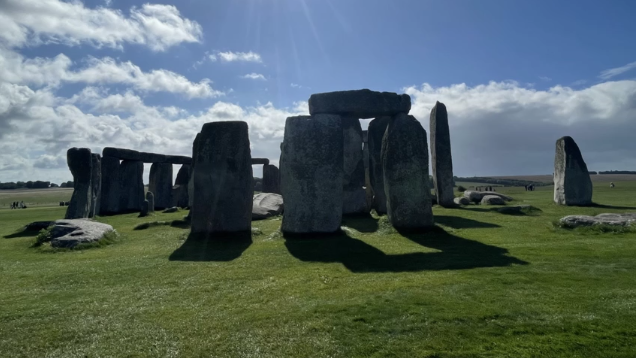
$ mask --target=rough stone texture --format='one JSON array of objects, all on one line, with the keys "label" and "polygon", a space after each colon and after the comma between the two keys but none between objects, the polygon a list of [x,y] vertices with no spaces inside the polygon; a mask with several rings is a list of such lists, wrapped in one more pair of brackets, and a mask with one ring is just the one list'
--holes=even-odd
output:
[{"label": "rough stone texture", "polygon": [[586,164],[583,159],[579,147],[571,137],[567,136],[557,139],[556,146],[556,151],[554,163],[554,202],[560,205],[577,206],[584,206],[592,204],[593,187]]},{"label": "rough stone texture", "polygon": [[91,154],[91,200],[90,209],[88,217],[91,218],[97,215],[99,215],[100,211],[101,193],[101,183],[102,179],[101,170],[101,154]]},{"label": "rough stone texture", "polygon": [[433,175],[433,182],[439,205],[445,207],[455,207],[454,198],[453,171],[450,136],[447,111],[443,103],[437,102],[431,111],[430,116],[430,140],[431,160]]},{"label": "rough stone texture", "polygon": [[390,121],[383,139],[381,153],[384,181],[384,187],[387,198],[387,212],[389,220],[395,228],[408,230],[428,228],[434,225],[431,203],[431,198],[428,169],[428,149],[426,132],[419,122],[412,116],[404,114],[398,114]]},{"label": "rough stone texture", "polygon": [[86,219],[80,219],[68,220],[56,220],[51,231],[51,246],[57,248],[73,248],[79,244],[90,243],[98,241],[103,238],[105,234],[114,231],[113,227],[110,225]]},{"label": "rough stone texture", "polygon": [[363,137],[360,122],[357,117],[342,117],[343,137],[343,167],[344,171],[343,184],[343,214],[355,214],[368,212],[366,201],[366,193],[364,189],[365,171],[363,157]]},{"label": "rough stone texture", "polygon": [[367,211],[373,207],[373,200],[374,194],[373,189],[371,184],[370,173],[370,158],[367,131],[363,131],[363,159],[365,174],[365,185],[366,205]]},{"label": "rough stone texture", "polygon": [[253,199],[252,214],[252,220],[258,220],[267,218],[273,216],[280,215],[283,211],[283,199],[281,195],[273,193],[261,193],[254,195]]},{"label": "rough stone texture", "polygon": [[251,160],[251,164],[254,165],[258,165],[260,164],[264,165],[268,165],[269,163],[269,159],[265,158],[252,158]]},{"label": "rough stone texture", "polygon": [[378,92],[367,89],[358,90],[340,91],[324,93],[312,94],[309,100],[309,111],[312,116],[316,114],[336,114],[353,116],[359,118],[372,118],[378,116],[392,116],[398,113],[409,113],[411,106],[410,96],[406,94],[399,95],[395,93],[385,92]]},{"label": "rough stone texture", "polygon": [[481,200],[480,203],[482,205],[505,205],[505,202],[501,197],[493,195],[484,195]]},{"label": "rough stone texture", "polygon": [[387,212],[386,201],[386,196],[384,190],[384,176],[382,166],[381,154],[382,142],[387,127],[392,118],[386,116],[374,119],[369,123],[368,130],[369,162],[370,183],[374,194],[373,203],[373,207],[378,214],[384,214]]},{"label": "rough stone texture", "polygon": [[[190,170],[190,178],[188,184],[188,195],[189,197],[188,206],[191,210],[193,203],[194,193],[194,169],[195,163],[198,141],[200,137],[200,133],[197,133],[193,142],[192,148],[193,154],[192,152],[193,158],[193,159]],[[191,211],[190,211],[188,215],[189,216],[191,216]]]},{"label": "rough stone texture", "polygon": [[120,180],[119,176],[120,166],[120,160],[113,157],[104,156],[101,160],[101,185],[100,208],[100,215],[111,214],[115,214],[119,212],[120,196]]},{"label": "rough stone texture", "polygon": [[263,170],[262,191],[266,193],[274,193],[279,194],[281,193],[280,184],[280,173],[278,168],[274,165],[269,164],[263,166]]},{"label": "rough stone texture", "polygon": [[285,204],[281,230],[286,233],[298,234],[307,233],[331,233],[339,230],[342,218],[343,190],[343,151],[342,122],[339,115],[317,115],[290,117],[286,119],[283,147],[281,157],[281,187]]},{"label": "rough stone texture", "polygon": [[182,165],[179,171],[175,180],[175,184],[172,189],[172,198],[173,202],[172,206],[175,206],[183,208],[189,207],[189,201],[188,186],[190,181],[191,171],[191,165]]},{"label": "rough stone texture", "polygon": [[143,162],[139,161],[135,161],[123,160],[120,165],[120,199],[119,212],[137,212],[141,210],[141,206],[144,200],[143,168],[144,170]]},{"label": "rough stone texture", "polygon": [[67,152],[67,164],[73,176],[74,190],[68,207],[65,215],[65,219],[71,219],[86,218],[89,216],[92,197],[92,188],[91,184],[92,170],[92,157],[90,149],[86,148],[80,148],[72,147]]},{"label": "rough stone texture", "polygon": [[148,190],[153,192],[155,199],[155,209],[159,210],[173,206],[172,203],[172,193],[173,165],[170,163],[153,163],[150,169]]},{"label": "rough stone texture", "polygon": [[153,192],[149,191],[147,191],[145,195],[145,198],[148,203],[148,212],[151,213],[155,211],[155,205],[154,203],[155,201]]},{"label": "rough stone texture", "polygon": [[465,198],[468,198],[471,202],[476,203],[480,203],[483,197],[487,195],[493,196],[497,196],[504,200],[505,201],[510,201],[513,199],[512,198],[506,195],[500,193],[488,191],[472,191],[466,190],[463,194]]},{"label": "rough stone texture", "polygon": [[560,219],[561,224],[568,227],[572,227],[600,225],[625,226],[630,226],[636,224],[636,213],[625,213],[621,214],[617,213],[604,213],[596,216],[574,215],[567,216]]},{"label": "rough stone texture", "polygon": [[146,163],[160,163],[183,164],[191,164],[192,158],[184,156],[167,155],[143,152],[128,149],[107,147],[102,150],[102,155],[130,161],[140,161]]},{"label": "rough stone texture", "polygon": [[142,217],[148,216],[149,212],[149,202],[148,200],[144,200],[142,204],[140,214],[139,216]]},{"label": "rough stone texture", "polygon": [[465,197],[456,197],[458,198],[454,198],[454,203],[457,205],[468,205],[472,202],[467,198]]},{"label": "rough stone texture", "polygon": [[197,150],[194,156],[194,194],[192,210],[192,233],[211,235],[223,232],[251,232],[253,181],[250,147],[247,123],[240,121],[205,123],[196,144]]}]

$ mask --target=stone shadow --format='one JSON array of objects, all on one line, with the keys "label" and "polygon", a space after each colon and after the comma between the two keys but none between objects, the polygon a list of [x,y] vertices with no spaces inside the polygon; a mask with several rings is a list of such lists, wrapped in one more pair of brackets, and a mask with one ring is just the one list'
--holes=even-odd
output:
[{"label": "stone shadow", "polygon": [[344,216],[342,225],[349,227],[356,230],[360,232],[367,233],[376,232],[379,227],[378,220],[369,214],[363,215]]},{"label": "stone shadow", "polygon": [[631,210],[636,210],[636,207],[622,206],[604,205],[605,204],[592,203],[589,207],[605,209],[612,209]]},{"label": "stone shadow", "polygon": [[34,237],[38,235],[39,231],[27,230],[28,229],[23,229],[20,231],[18,231],[14,233],[3,236],[3,238],[8,239],[14,238],[29,237]]},{"label": "stone shadow", "polygon": [[212,238],[204,235],[190,234],[183,244],[170,255],[169,261],[231,261],[241,256],[244,251],[252,244],[251,232],[245,233],[230,233],[217,235]]},{"label": "stone shadow", "polygon": [[452,216],[445,216],[435,215],[434,218],[435,223],[438,223],[452,228],[459,229],[484,228],[495,228],[500,227],[500,225],[489,223],[479,221],[465,218]]},{"label": "stone shadow", "polygon": [[423,246],[441,250],[441,252],[388,255],[376,248],[360,240],[350,237],[344,232],[324,236],[314,235],[310,238],[286,237],[285,245],[290,253],[301,261],[316,262],[340,262],[349,270],[354,273],[377,272],[409,272],[468,269],[483,267],[502,267],[514,265],[527,265],[525,261],[507,255],[506,249],[454,236],[437,227],[425,233],[404,233],[405,237]]}]

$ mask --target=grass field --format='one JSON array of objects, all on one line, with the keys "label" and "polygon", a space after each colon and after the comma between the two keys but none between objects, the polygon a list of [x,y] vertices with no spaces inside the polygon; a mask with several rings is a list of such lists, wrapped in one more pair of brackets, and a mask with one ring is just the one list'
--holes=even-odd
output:
[{"label": "grass field", "polygon": [[552,204],[552,190],[525,191],[521,188],[500,188],[521,204],[531,204],[543,210],[535,215],[506,216],[478,206],[456,209],[433,208],[438,229],[425,234],[402,235],[392,230],[383,218],[346,218],[341,236],[308,240],[285,240],[278,231],[280,218],[252,223],[259,234],[235,244],[186,240],[188,229],[160,225],[143,230],[132,230],[138,223],[182,218],[185,212],[138,218],[135,214],[98,218],[118,229],[122,239],[112,245],[87,250],[58,252],[30,247],[35,238],[15,232],[28,222],[61,218],[66,208],[46,207],[0,211],[0,357],[623,357],[636,358],[636,234],[554,229],[550,222],[568,214],[636,211],[636,182],[623,182],[612,190],[603,183],[595,185],[595,208],[561,207]]}]

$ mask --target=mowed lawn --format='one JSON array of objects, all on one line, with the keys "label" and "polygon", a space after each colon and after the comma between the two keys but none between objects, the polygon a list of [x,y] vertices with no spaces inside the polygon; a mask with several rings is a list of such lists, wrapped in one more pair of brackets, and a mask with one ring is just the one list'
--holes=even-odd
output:
[{"label": "mowed lawn", "polygon": [[433,207],[439,229],[425,234],[399,235],[381,218],[346,219],[342,236],[288,241],[279,234],[280,218],[252,223],[259,231],[250,242],[201,244],[186,238],[189,230],[170,226],[158,226],[136,231],[132,227],[146,221],[181,219],[186,211],[140,219],[134,214],[98,218],[116,227],[122,239],[109,246],[78,251],[54,251],[30,247],[35,238],[14,233],[30,221],[62,218],[65,208],[55,207],[0,211],[0,357],[630,357],[636,357],[636,234],[553,229],[551,222],[567,214],[591,214],[636,211],[636,182],[620,182],[613,190],[605,183],[596,183],[594,201],[600,205],[592,208],[558,207],[552,203],[551,187],[528,192],[518,188],[497,188],[513,196],[518,204],[531,204],[543,210],[535,215],[507,216],[477,205],[458,210]]}]

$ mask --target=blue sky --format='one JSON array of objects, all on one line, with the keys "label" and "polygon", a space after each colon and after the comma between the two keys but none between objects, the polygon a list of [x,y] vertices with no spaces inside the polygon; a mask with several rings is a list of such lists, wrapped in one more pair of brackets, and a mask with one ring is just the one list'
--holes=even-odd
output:
[{"label": "blue sky", "polygon": [[311,93],[363,88],[411,94],[413,106],[412,112],[428,130],[428,112],[437,99],[448,104],[456,175],[551,174],[555,140],[562,135],[571,135],[576,139],[591,170],[636,170],[636,146],[629,133],[636,129],[636,45],[635,1],[466,1],[294,0],[188,1],[152,3],[128,1],[7,0],[0,2],[0,139],[0,181],[37,179],[58,181],[71,179],[64,158],[69,146],[87,146],[99,152],[105,145],[176,154],[188,154],[194,136],[204,122],[218,120],[245,120],[249,123],[253,156],[265,156],[277,163],[285,116],[306,113],[306,102]]}]

